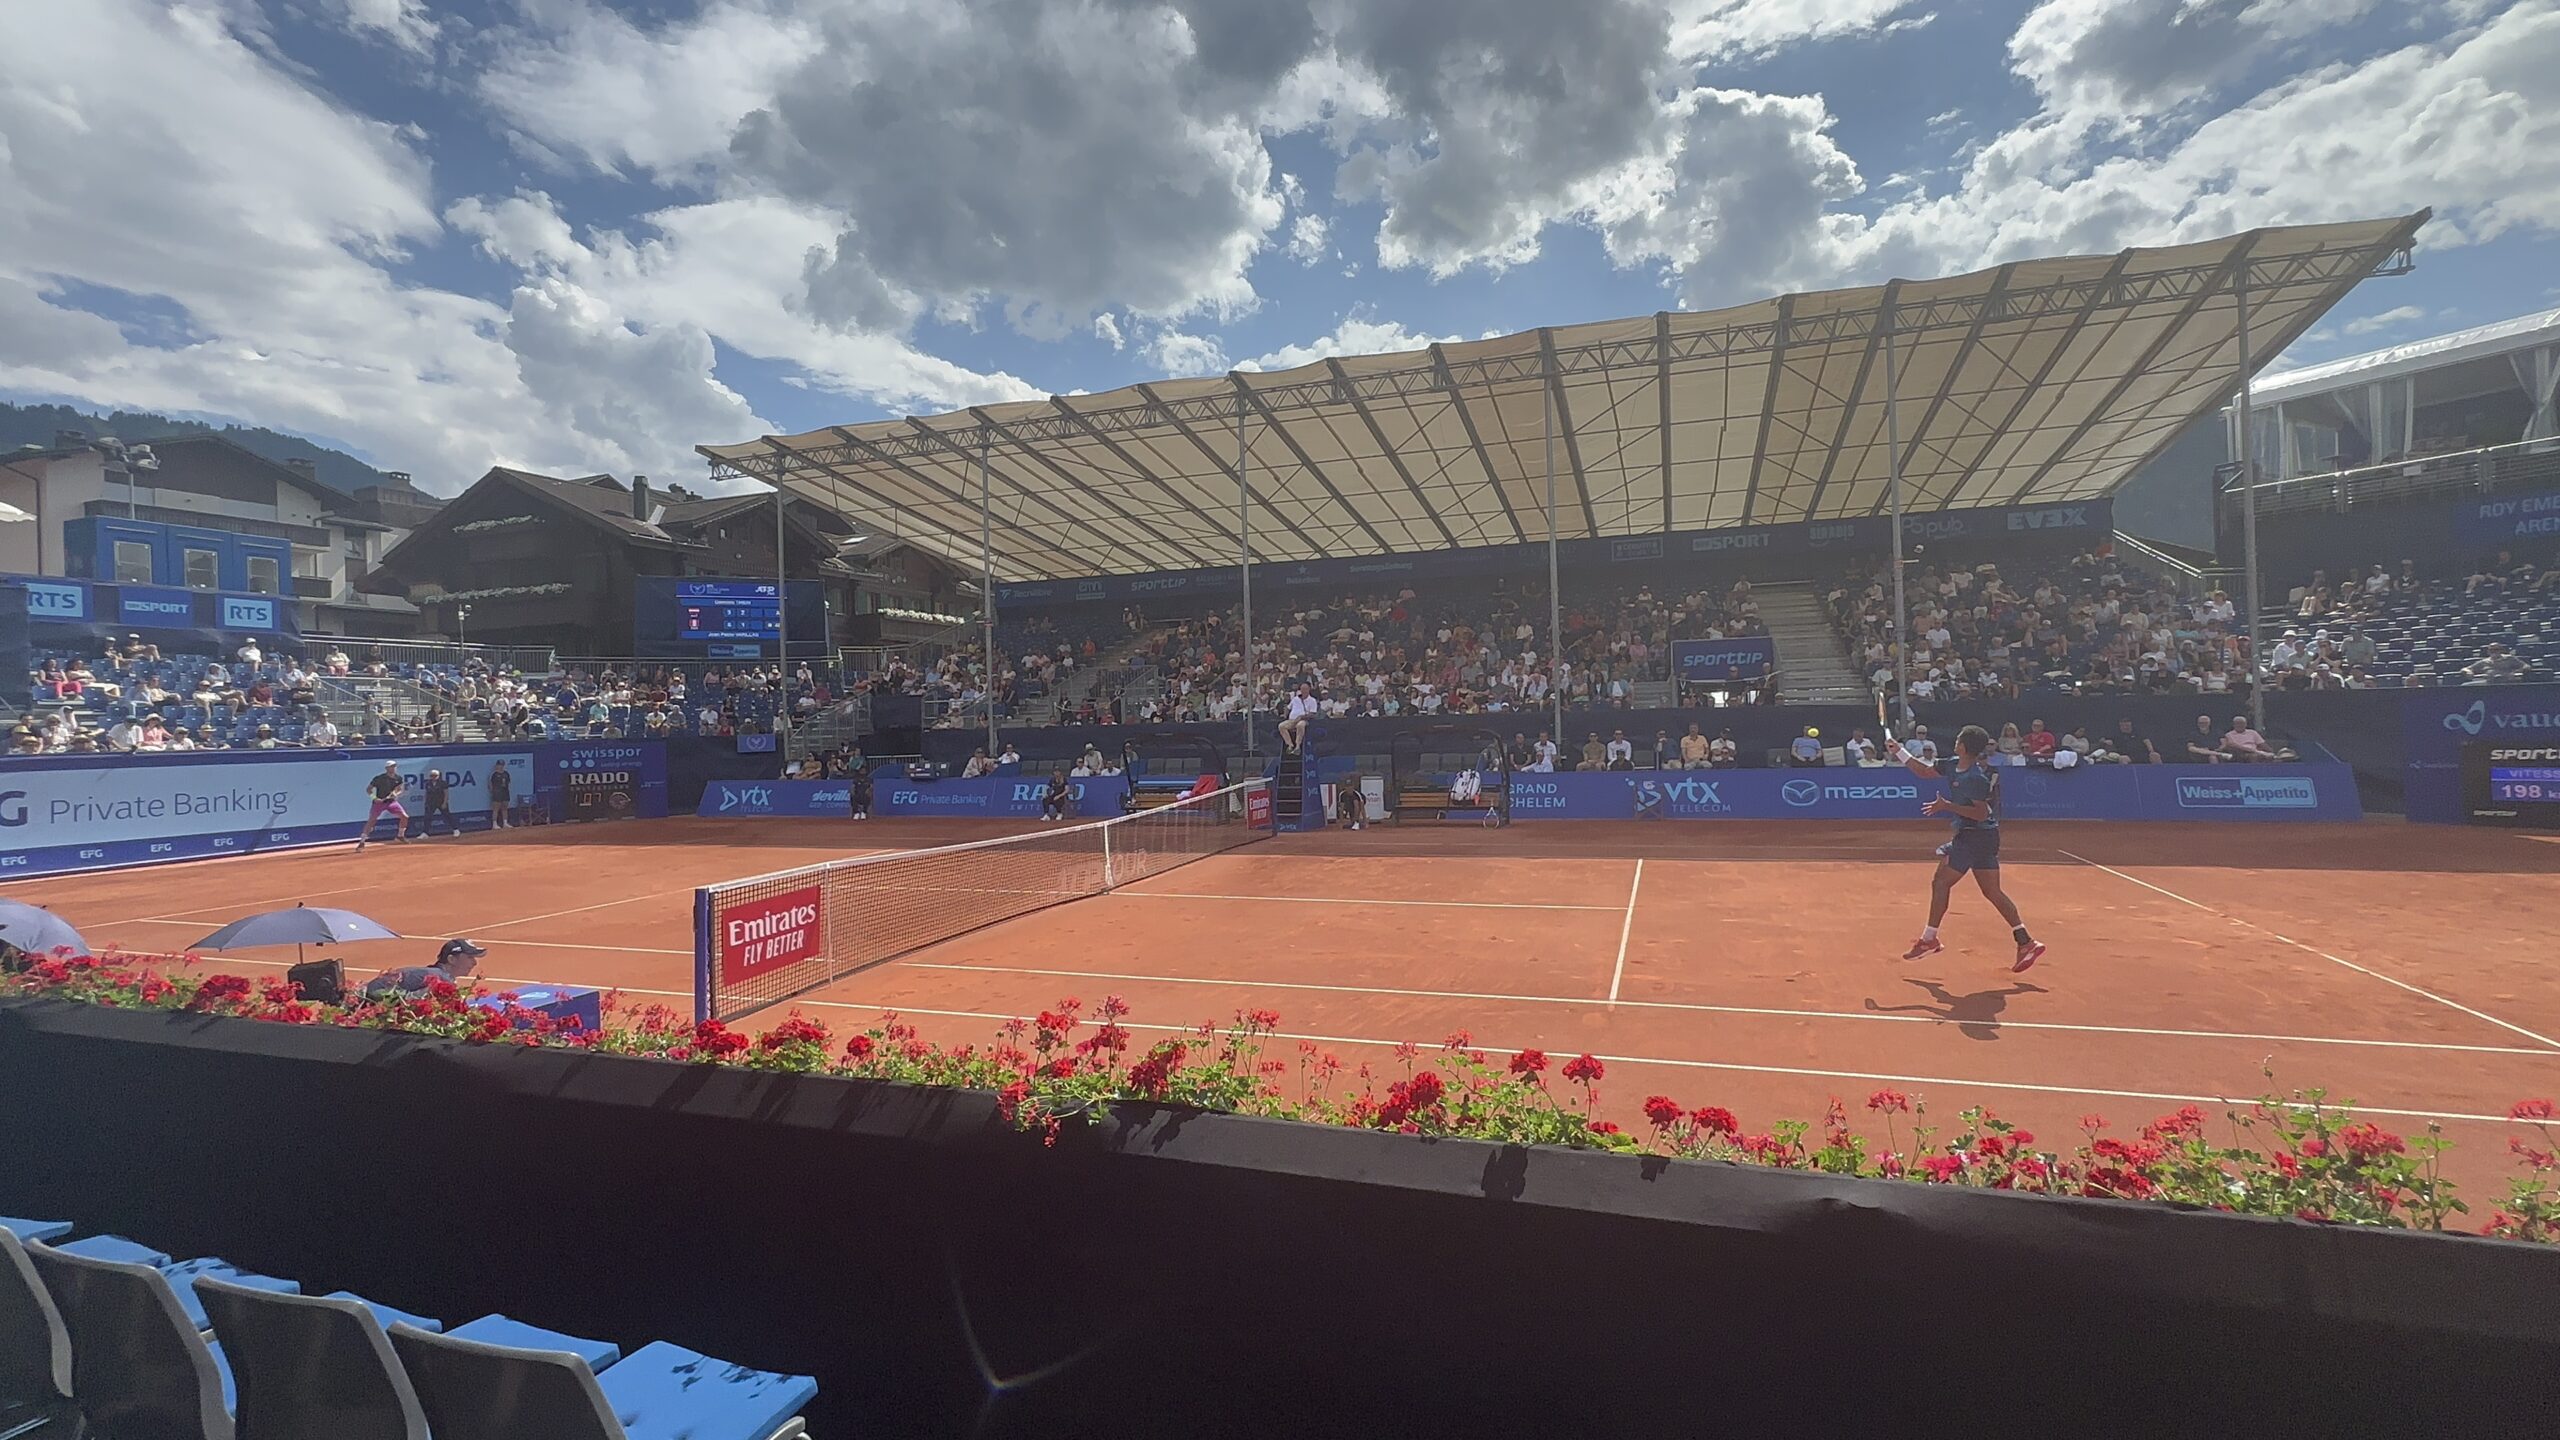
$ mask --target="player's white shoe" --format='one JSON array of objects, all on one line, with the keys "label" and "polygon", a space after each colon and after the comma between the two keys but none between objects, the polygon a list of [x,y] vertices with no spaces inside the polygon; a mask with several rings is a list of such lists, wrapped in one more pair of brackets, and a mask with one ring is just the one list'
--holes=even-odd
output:
[{"label": "player's white shoe", "polygon": [[2020,946],[2013,967],[2013,973],[2021,973],[2031,968],[2046,952],[2046,946],[2039,942],[2029,942]]},{"label": "player's white shoe", "polygon": [[1943,952],[1943,945],[1936,937],[1924,937],[1915,940],[1901,958],[1906,961],[1913,961]]}]

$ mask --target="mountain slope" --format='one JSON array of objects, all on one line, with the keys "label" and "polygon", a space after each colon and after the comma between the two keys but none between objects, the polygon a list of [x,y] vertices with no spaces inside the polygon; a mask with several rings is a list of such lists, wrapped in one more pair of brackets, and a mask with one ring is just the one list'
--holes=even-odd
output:
[{"label": "mountain slope", "polygon": [[272,460],[308,459],[314,462],[318,481],[344,493],[385,482],[382,473],[347,453],[265,428],[233,425],[218,426],[145,412],[117,411],[99,416],[57,403],[20,405],[0,402],[0,456],[28,444],[51,446],[57,430],[78,429],[92,438],[110,434],[130,444],[183,434],[217,434]]}]

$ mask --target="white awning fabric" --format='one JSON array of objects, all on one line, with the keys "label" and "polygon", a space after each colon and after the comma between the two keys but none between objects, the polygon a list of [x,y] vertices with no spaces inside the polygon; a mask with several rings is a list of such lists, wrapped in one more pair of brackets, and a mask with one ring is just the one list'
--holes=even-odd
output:
[{"label": "white awning fabric", "polygon": [[[2168,248],[2013,263],[1967,276],[1784,297],[1734,308],[1560,327],[1414,352],[1345,357],[1277,373],[1241,373],[700,447],[719,472],[773,483],[974,570],[979,566],[982,484],[996,578],[1015,581],[1235,564],[1242,504],[1257,564],[1546,540],[1550,436],[1560,540],[1877,515],[1888,505],[1887,371],[1897,412],[1907,508],[1915,511],[2105,496],[2369,276],[2403,255],[2426,213],[2396,219],[2272,229]],[[2240,304],[2248,306],[2250,355],[2238,347]]]}]

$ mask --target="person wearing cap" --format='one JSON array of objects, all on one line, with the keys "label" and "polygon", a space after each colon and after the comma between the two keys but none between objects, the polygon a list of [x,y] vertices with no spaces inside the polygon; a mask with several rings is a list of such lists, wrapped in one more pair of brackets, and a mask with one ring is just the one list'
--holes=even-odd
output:
[{"label": "person wearing cap", "polygon": [[437,818],[441,814],[449,835],[459,835],[460,826],[452,810],[448,777],[439,769],[431,768],[426,773],[423,786],[425,803],[420,822],[422,836],[433,837]]},{"label": "person wearing cap", "polygon": [[450,938],[442,947],[431,965],[404,967],[386,972],[364,986],[363,995],[368,1000],[379,1001],[424,995],[438,978],[460,986],[474,974],[477,961],[488,952],[470,938]]},{"label": "person wearing cap", "polygon": [[387,814],[397,818],[394,840],[405,843],[409,816],[400,799],[406,787],[397,760],[385,760],[381,771],[366,782],[366,790],[370,800],[368,815],[360,834],[357,848],[359,852],[368,845],[376,823]]},{"label": "person wearing cap", "polygon": [[256,728],[254,737],[247,748],[270,750],[278,748],[279,743],[275,737],[272,725],[261,722]]}]

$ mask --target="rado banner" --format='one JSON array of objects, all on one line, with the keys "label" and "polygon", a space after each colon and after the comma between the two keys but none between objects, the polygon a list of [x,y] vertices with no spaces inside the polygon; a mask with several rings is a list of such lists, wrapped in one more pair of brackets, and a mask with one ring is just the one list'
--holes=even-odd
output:
[{"label": "rado banner", "polygon": [[610,820],[666,815],[666,786],[663,746],[614,742],[576,743],[542,747],[556,780],[558,799],[555,813],[564,820]]}]

